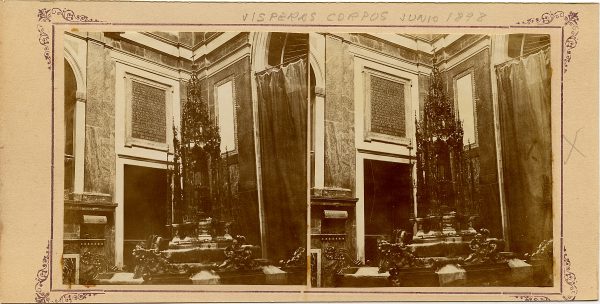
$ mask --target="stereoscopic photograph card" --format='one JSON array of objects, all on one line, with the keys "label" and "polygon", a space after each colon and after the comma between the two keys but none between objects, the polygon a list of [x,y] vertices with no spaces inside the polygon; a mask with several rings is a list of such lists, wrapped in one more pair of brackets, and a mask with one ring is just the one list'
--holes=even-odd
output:
[{"label": "stereoscopic photograph card", "polygon": [[331,301],[543,301],[598,299],[598,4],[370,3],[6,2],[1,3],[0,146],[0,300],[8,302],[134,302]]}]

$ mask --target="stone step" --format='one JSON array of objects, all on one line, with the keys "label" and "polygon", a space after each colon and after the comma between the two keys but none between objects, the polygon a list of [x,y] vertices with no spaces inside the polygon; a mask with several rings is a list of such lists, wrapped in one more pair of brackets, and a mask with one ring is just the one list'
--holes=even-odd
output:
[{"label": "stone step", "polygon": [[[430,268],[412,268],[400,269],[397,278],[400,286],[405,287],[432,287],[455,286],[537,286],[534,279],[535,274],[533,266],[522,260],[513,258],[503,263],[494,263],[471,266],[455,264],[447,264],[438,269]],[[379,267],[356,267],[346,269],[343,274],[338,276],[336,280],[337,287],[375,287],[392,286],[392,282],[389,281],[389,272],[379,273]]]},{"label": "stone step", "polygon": [[[164,257],[172,263],[194,263],[211,264],[215,263],[219,264],[226,259],[224,248],[211,248],[189,247],[191,248],[168,249],[161,251],[162,256]],[[260,256],[260,247],[256,246],[252,246],[251,249],[253,253],[253,256]]]},{"label": "stone step", "polygon": [[[226,285],[275,285],[298,284],[295,282],[300,282],[298,273],[291,272],[287,272],[278,267],[272,265],[262,266],[258,270],[242,271],[221,271],[203,268],[195,270],[192,275],[188,276],[178,275],[172,275],[156,276],[146,281],[142,278],[134,278],[134,274],[125,272],[111,273],[101,273],[93,283],[97,285],[129,285],[152,284],[171,284],[184,285],[188,284],[205,285],[215,285],[219,284]],[[305,276],[303,281],[305,282]]]}]

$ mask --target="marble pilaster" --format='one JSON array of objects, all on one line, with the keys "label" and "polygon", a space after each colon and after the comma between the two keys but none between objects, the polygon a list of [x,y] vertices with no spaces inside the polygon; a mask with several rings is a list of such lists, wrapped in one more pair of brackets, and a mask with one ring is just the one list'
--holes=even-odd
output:
[{"label": "marble pilaster", "polygon": [[353,73],[353,61],[352,56],[348,51],[348,45],[338,38],[327,36],[325,47],[326,51],[325,120],[325,173],[324,179],[326,187],[333,187],[349,189],[354,189],[355,156],[354,135],[354,103],[353,88],[354,84]]},{"label": "marble pilaster", "polygon": [[93,42],[88,42],[87,92],[85,134],[86,134],[84,168],[85,179],[84,184],[84,192],[108,194],[112,195],[114,187],[115,166],[114,147],[114,81],[115,70],[114,63],[110,59],[108,50],[105,50],[103,45]]}]

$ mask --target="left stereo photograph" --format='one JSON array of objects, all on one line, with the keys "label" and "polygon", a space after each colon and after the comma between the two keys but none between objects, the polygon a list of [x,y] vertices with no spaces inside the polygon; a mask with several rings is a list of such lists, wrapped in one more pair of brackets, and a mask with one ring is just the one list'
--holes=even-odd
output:
[{"label": "left stereo photograph", "polygon": [[[64,32],[64,142],[55,142],[58,151],[64,149],[64,222],[62,228],[62,283],[68,285],[191,284],[276,285],[306,285],[308,129],[309,35],[305,33],[217,32]],[[63,110],[58,99],[57,111]]]}]

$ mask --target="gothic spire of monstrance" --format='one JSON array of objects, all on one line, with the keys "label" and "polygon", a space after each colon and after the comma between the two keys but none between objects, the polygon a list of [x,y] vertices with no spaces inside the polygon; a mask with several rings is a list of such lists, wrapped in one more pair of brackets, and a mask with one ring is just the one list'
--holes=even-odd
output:
[{"label": "gothic spire of monstrance", "polygon": [[434,50],[432,71],[430,75],[428,93],[425,99],[421,121],[416,121],[417,161],[417,208],[419,217],[430,216],[437,217],[457,210],[461,204],[462,182],[462,153],[463,145],[462,141],[463,133],[462,125],[456,116],[453,102],[447,97],[444,78],[440,72],[437,54]]}]

